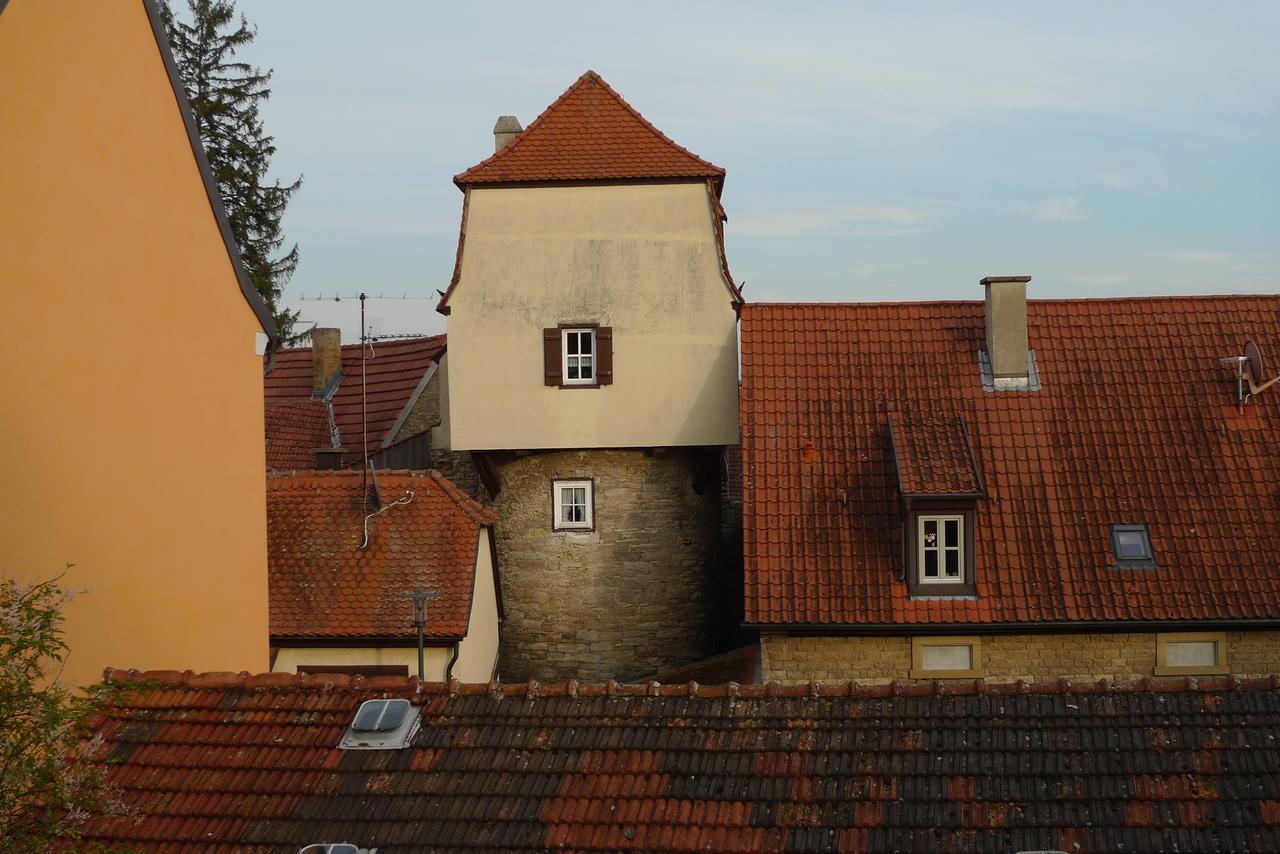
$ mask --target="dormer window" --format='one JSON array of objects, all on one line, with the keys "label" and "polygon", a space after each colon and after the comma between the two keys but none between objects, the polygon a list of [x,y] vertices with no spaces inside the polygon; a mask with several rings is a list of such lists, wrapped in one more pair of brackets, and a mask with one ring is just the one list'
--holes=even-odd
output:
[{"label": "dormer window", "polygon": [[611,384],[613,380],[612,328],[586,323],[565,323],[557,327],[543,329],[544,355],[544,385],[562,388],[595,388]]},{"label": "dormer window", "polygon": [[963,584],[965,579],[964,560],[965,538],[964,534],[965,520],[962,515],[928,515],[922,514],[917,517],[919,580],[920,584]]},{"label": "dormer window", "polygon": [[1111,539],[1116,565],[1120,567],[1137,568],[1152,568],[1156,566],[1149,536],[1145,524],[1118,524],[1111,526]]}]

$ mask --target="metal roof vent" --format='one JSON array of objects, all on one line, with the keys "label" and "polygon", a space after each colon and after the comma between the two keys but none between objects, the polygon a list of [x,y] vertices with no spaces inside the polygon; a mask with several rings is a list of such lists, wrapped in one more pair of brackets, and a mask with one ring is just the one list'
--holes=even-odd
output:
[{"label": "metal roof vent", "polygon": [[420,718],[407,699],[377,699],[363,702],[359,708],[352,723],[345,733],[339,745],[339,749],[370,750],[402,749],[410,743],[420,726]]}]

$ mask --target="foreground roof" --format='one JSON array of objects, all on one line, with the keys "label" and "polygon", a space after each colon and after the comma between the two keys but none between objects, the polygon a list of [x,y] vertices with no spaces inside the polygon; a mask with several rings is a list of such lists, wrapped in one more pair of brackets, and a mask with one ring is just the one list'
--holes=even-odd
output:
[{"label": "foreground roof", "polygon": [[266,463],[268,471],[288,471],[310,469],[316,467],[316,449],[331,447],[333,443],[330,405],[318,398],[308,397],[303,399],[273,402],[265,404]]},{"label": "foreground roof", "polygon": [[[867,688],[850,684],[797,687],[579,684],[499,686],[423,684],[400,678],[107,672],[112,682],[147,677],[155,687],[127,695],[96,722],[99,760],[137,816],[94,820],[89,838],[151,850],[184,845],[204,851],[295,851],[306,843],[345,841],[380,851],[535,850],[790,851],[1276,851],[1280,840],[1280,681],[1173,680],[1118,687],[938,685]],[[404,696],[420,708],[421,728],[408,747],[397,751],[341,751],[335,748],[362,699]]]},{"label": "foreground roof", "polygon": [[706,178],[722,180],[725,170],[701,158],[672,141],[637,112],[594,71],[587,71],[520,134],[496,154],[455,177],[458,186],[520,182],[576,181],[669,178]]},{"label": "foreground roof", "polygon": [[494,522],[494,515],[436,472],[378,472],[377,479],[383,507],[412,495],[407,503],[392,507],[368,521],[368,548],[361,549],[365,517],[374,511],[365,503],[361,471],[325,471],[267,479],[270,630],[272,638],[416,638],[410,622],[410,606],[400,595],[418,589],[436,591],[441,597],[429,603],[426,636],[439,639],[457,639],[466,636],[470,616],[478,547],[487,547],[481,528]]},{"label": "foreground roof", "polygon": [[[741,313],[745,587],[746,622],[762,625],[881,626],[1052,622],[1280,619],[1280,454],[1280,392],[1265,392],[1239,416],[1234,371],[1220,358],[1240,353],[1247,340],[1280,346],[1280,296],[1209,297],[1028,301],[1028,330],[1041,385],[1038,391],[983,391],[977,353],[984,348],[984,303],[746,304]],[[986,487],[975,508],[977,599],[912,600],[899,576],[901,541],[900,488],[926,493]],[[1159,569],[1117,570],[1111,550],[1110,524],[1146,523]],[[938,429],[898,430],[903,469],[896,468],[891,414],[896,425],[931,423]],[[967,433],[977,471],[969,471]]]},{"label": "foreground roof", "polygon": [[[446,348],[446,335],[342,346],[342,378],[331,399],[334,418],[344,447],[358,455],[361,449],[367,404],[368,445],[371,453],[390,443],[401,418],[412,406],[421,390],[428,371],[442,358]],[[304,400],[312,396],[313,358],[312,347],[282,350],[275,354],[270,371],[263,379],[266,404]],[[268,430],[268,443],[285,444],[290,437],[282,434],[274,435]],[[366,346],[367,379],[362,390],[362,346]],[[305,449],[311,460],[304,468],[314,467],[313,446]],[[291,453],[300,454],[304,450],[295,446]]]}]

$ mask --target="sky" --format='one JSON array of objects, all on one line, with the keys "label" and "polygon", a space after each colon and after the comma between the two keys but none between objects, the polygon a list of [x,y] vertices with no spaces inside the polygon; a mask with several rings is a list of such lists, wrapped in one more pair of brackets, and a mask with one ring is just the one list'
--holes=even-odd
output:
[{"label": "sky", "polygon": [[492,154],[494,120],[512,113],[526,126],[587,69],[594,69],[667,136],[729,171],[724,192],[729,267],[752,301],[978,300],[985,275],[1031,275],[1032,298],[1280,291],[1280,4],[1268,2],[1019,3],[505,3],[337,2],[333,0],[239,0],[237,5],[259,32],[241,58],[274,71],[273,92],[263,117],[279,148],[272,169],[281,179],[305,178],[285,218],[286,235],[301,246],[301,263],[285,295],[304,323],[341,326],[346,341],[359,335],[359,302],[333,295],[409,296],[367,302],[370,327],[379,334],[436,333],[446,328],[434,302],[452,275],[462,198],[451,177]]}]

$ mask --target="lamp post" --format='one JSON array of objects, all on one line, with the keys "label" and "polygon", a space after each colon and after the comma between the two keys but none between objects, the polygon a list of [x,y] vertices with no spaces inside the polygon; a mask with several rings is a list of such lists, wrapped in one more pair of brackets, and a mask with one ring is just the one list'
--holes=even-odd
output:
[{"label": "lamp post", "polygon": [[427,600],[439,598],[439,593],[431,591],[418,590],[410,593],[401,594],[402,599],[413,600],[413,615],[412,624],[417,629],[418,651],[418,680],[424,680],[424,632],[427,619]]}]

